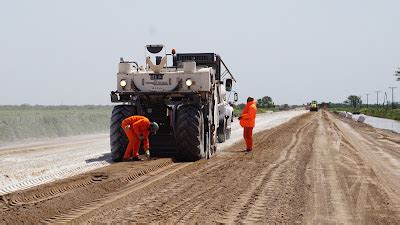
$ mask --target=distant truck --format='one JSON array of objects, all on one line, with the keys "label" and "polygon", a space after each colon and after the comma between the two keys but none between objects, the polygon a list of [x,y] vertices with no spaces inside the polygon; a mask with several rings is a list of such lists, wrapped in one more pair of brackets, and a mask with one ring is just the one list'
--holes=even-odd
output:
[{"label": "distant truck", "polygon": [[310,111],[318,111],[318,107],[317,100],[316,102],[315,100],[311,102],[310,105]]}]

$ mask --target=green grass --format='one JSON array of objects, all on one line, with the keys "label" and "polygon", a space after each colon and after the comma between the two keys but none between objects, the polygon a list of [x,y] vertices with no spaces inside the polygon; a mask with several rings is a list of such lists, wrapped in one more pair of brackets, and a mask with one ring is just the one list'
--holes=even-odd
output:
[{"label": "green grass", "polygon": [[362,113],[366,115],[368,115],[383,118],[391,119],[395,120],[400,121],[400,109],[393,109],[395,110],[390,109],[378,108],[379,109],[369,108],[363,108],[359,111]]},{"label": "green grass", "polygon": [[395,120],[400,121],[400,109],[395,109],[377,108],[369,107],[371,108],[364,108],[358,109],[360,108],[355,109],[350,107],[343,107],[339,108],[332,108],[331,111],[345,111],[354,113],[355,112],[360,112],[366,115],[382,118],[391,119]]},{"label": "green grass", "polygon": [[33,106],[23,105],[21,106],[0,106],[0,143],[6,143],[33,138],[42,138],[46,137],[50,138],[55,137],[61,137],[75,135],[98,133],[108,131],[112,106]]}]

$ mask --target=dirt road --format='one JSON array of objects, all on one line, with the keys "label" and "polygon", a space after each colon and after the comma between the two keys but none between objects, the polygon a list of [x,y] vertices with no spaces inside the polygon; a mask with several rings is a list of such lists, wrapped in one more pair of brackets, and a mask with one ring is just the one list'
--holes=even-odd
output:
[{"label": "dirt road", "polygon": [[198,222],[251,223],[281,222],[290,223],[384,223],[400,224],[400,135],[376,129],[347,120],[343,120],[327,112],[317,112],[304,114],[270,130],[260,132],[255,135],[255,150],[248,154],[242,152],[243,143],[233,145],[210,160],[203,160],[193,163],[175,163],[170,159],[160,159],[147,162],[130,162],[114,164],[90,172],[19,192],[3,195],[0,204],[0,223],[9,222],[51,223],[72,222],[155,222],[178,223]]},{"label": "dirt road", "polygon": [[[16,144],[0,147],[0,195],[9,193],[25,189],[53,181],[65,178],[108,165],[112,163],[110,152],[109,134],[98,134],[94,135],[88,135],[45,140],[38,142],[20,144]],[[274,127],[286,122],[292,118],[307,112],[303,110],[293,110],[280,112],[259,114],[257,117],[257,125],[255,132],[260,131]],[[231,139],[223,143],[218,143],[218,149],[223,150],[241,139],[242,133],[242,129],[236,120],[232,125],[232,132]]]}]

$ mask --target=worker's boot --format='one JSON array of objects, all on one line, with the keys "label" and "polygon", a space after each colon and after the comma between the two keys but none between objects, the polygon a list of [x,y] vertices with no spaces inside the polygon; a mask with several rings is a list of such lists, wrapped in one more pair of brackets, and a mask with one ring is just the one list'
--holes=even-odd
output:
[{"label": "worker's boot", "polygon": [[148,149],[145,153],[145,155],[148,161],[149,159],[150,161],[150,153]]},{"label": "worker's boot", "polygon": [[142,161],[142,159],[140,159],[137,155],[136,157],[132,157],[131,160],[134,161]]}]

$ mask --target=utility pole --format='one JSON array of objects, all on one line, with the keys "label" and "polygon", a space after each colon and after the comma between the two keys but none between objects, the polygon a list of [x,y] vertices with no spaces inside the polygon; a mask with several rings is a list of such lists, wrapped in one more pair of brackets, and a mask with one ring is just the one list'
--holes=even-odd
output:
[{"label": "utility pole", "polygon": [[386,103],[386,110],[388,107],[388,103],[389,103],[387,95],[387,94],[386,90],[384,93],[385,93],[383,105],[385,108],[385,101]]},{"label": "utility pole", "polygon": [[391,100],[392,104],[392,109],[394,109],[394,100],[393,89],[398,88],[396,87],[389,87],[390,90],[391,88],[392,94],[392,102]]},{"label": "utility pole", "polygon": [[366,97],[367,103],[367,108],[369,108],[368,99],[369,93],[366,94],[367,99]]},{"label": "utility pole", "polygon": [[378,99],[379,93],[382,91],[375,91],[377,95],[377,100],[376,105],[377,109],[379,105]]}]

